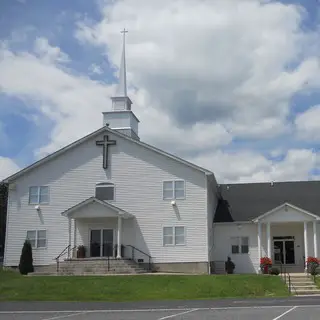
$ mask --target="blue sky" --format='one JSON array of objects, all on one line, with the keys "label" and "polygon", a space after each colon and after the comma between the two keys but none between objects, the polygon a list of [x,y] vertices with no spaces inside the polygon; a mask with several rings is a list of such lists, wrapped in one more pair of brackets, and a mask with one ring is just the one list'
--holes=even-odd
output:
[{"label": "blue sky", "polygon": [[[274,70],[268,79],[261,80],[261,71],[256,81],[247,70],[256,70],[255,56],[248,62],[245,52],[252,53],[251,40],[253,47],[262,48],[260,36],[243,33],[242,50],[232,58],[232,53],[225,55],[223,50],[232,46],[232,38],[238,27],[236,21],[220,31],[211,22],[206,26],[192,18],[190,22],[189,41],[180,31],[184,17],[188,15],[188,10],[202,12],[203,8],[192,0],[185,0],[185,6],[171,8],[170,2],[157,3],[153,9],[168,15],[168,25],[173,31],[164,30],[159,17],[150,23],[147,7],[139,0],[142,10],[132,7],[127,1],[119,2],[76,0],[78,1],[2,0],[0,14],[0,56],[5,57],[0,64],[0,112],[0,157],[7,160],[0,170],[2,177],[32,162],[100,126],[101,112],[110,109],[109,96],[113,94],[121,47],[120,28],[129,27],[128,44],[128,66],[131,97],[136,103],[136,111],[141,119],[141,136],[148,142],[176,153],[202,165],[207,166],[218,174],[219,179],[228,180],[301,179],[318,178],[319,130],[305,124],[306,119],[314,119],[318,112],[306,113],[311,108],[320,104],[319,79],[311,71],[319,60],[319,41],[320,4],[318,0],[270,1],[276,4],[283,4],[279,10],[279,20],[271,21],[275,17],[266,8],[250,6],[240,25],[246,28],[244,20],[254,20],[254,9],[266,19],[265,25],[257,27],[267,35],[266,45],[261,52],[267,51],[261,63],[266,65],[266,70]],[[275,89],[273,83],[285,71],[295,72],[304,60],[311,64],[295,78],[282,80]],[[160,127],[156,129],[153,122],[159,115],[163,116],[173,139],[167,139]],[[204,29],[212,44],[204,38],[200,45],[192,45],[200,39],[195,34],[193,43],[191,32],[197,33],[197,27]],[[279,24],[279,34],[283,35],[278,52],[274,50],[272,37],[276,38],[278,34],[272,30],[275,23]],[[238,168],[229,177],[227,170],[221,169],[219,164],[226,161]],[[239,56],[239,73],[233,77],[227,65],[234,63]],[[235,21],[222,4],[214,11]],[[213,67],[212,57],[205,58],[205,48],[217,55],[217,66]],[[298,175],[291,166],[301,166],[299,161],[309,164]],[[190,135],[190,145],[179,137],[183,131]],[[89,88],[84,99],[78,96],[84,88]],[[284,55],[281,46],[284,41],[289,41],[284,47],[289,51]],[[292,152],[296,152],[294,159],[300,159],[296,164],[291,158]],[[180,50],[187,54],[172,58]],[[307,85],[299,84],[300,78],[306,79]],[[86,104],[79,106],[77,99],[85,100]],[[296,123],[297,116],[305,114],[299,121],[299,127]],[[240,100],[236,96],[230,97],[236,92],[241,92]],[[92,117],[89,124],[85,120],[89,113]],[[259,93],[253,88],[259,82]],[[262,88],[269,85],[270,94]],[[172,19],[172,11],[176,14],[177,20]],[[298,51],[291,57],[290,51]],[[266,121],[266,130],[261,124]],[[219,21],[218,15],[212,20]],[[287,173],[286,165],[291,168]]]}]

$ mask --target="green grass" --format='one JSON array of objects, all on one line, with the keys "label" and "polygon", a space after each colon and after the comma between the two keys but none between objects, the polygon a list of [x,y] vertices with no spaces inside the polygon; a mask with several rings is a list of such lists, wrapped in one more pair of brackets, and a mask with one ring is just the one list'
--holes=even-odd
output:
[{"label": "green grass", "polygon": [[68,277],[60,276],[22,276],[16,272],[8,271],[0,271],[0,301],[14,300],[20,301],[122,301],[167,300],[178,299],[206,299],[236,297],[246,298],[253,297],[270,297],[289,296],[288,291],[283,282],[276,276],[242,275],[230,275],[226,276],[210,275],[159,275],[117,276],[72,276]]}]

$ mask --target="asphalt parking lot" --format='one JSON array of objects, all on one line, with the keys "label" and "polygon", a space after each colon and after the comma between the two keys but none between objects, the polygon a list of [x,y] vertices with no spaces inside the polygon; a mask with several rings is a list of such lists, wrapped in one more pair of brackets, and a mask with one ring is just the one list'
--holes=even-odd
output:
[{"label": "asphalt parking lot", "polygon": [[259,307],[255,306],[251,307],[228,307],[206,308],[149,309],[115,310],[96,310],[60,311],[56,311],[52,310],[48,311],[0,311],[0,320],[56,320],[63,319],[86,320],[131,320],[135,319],[144,320],[163,320],[167,319],[178,320],[212,319],[231,320],[289,320],[318,320],[320,312],[320,305],[308,306],[263,306]]}]

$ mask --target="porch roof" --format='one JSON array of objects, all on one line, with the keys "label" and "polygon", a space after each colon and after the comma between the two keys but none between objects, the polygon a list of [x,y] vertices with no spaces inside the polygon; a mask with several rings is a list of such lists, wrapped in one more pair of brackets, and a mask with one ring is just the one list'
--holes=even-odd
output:
[{"label": "porch roof", "polygon": [[[111,217],[115,217],[132,218],[133,215],[124,210],[123,210],[108,202],[100,200],[95,197],[91,197],[83,201],[68,209],[61,213],[64,216],[71,218],[94,218]],[[88,210],[88,207],[91,207],[91,210]]]},{"label": "porch roof", "polygon": [[320,181],[289,181],[285,182],[242,183],[232,184],[223,184],[219,185],[220,196],[221,196],[214,214],[214,223],[225,222],[250,222],[260,216],[273,209],[286,203],[293,205],[315,215],[320,216],[319,197]]},{"label": "porch roof", "polygon": [[266,212],[254,219],[253,218],[253,222],[258,222],[265,219],[267,220],[269,216],[276,212],[281,210],[282,209],[290,208],[303,215],[308,217],[311,220],[320,220],[320,217],[310,212],[298,207],[286,202],[281,205],[274,208],[273,209]]}]

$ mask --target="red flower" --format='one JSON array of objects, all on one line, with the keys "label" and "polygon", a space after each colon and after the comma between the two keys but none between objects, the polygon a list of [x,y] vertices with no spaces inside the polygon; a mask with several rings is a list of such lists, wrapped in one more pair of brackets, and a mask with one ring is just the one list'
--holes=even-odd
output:
[{"label": "red flower", "polygon": [[307,259],[307,264],[314,263],[319,264],[319,259],[314,257],[309,256]]},{"label": "red flower", "polygon": [[272,260],[268,257],[262,257],[260,260],[260,265],[272,265]]}]

